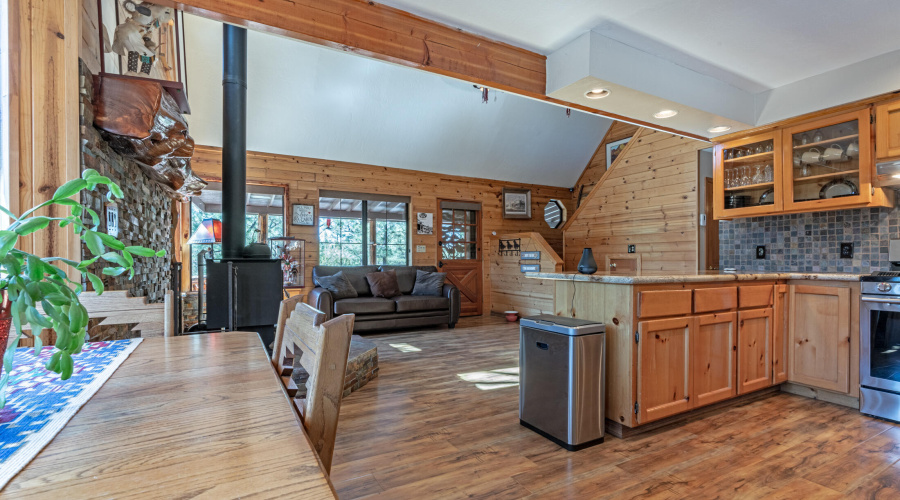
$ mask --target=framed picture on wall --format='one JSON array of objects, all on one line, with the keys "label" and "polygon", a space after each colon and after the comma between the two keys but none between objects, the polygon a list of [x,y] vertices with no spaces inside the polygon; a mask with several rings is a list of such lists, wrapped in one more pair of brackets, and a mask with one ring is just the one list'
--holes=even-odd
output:
[{"label": "framed picture on wall", "polygon": [[531,219],[531,190],[525,189],[508,188],[504,187],[502,191],[502,217],[508,219]]},{"label": "framed picture on wall", "polygon": [[434,213],[417,213],[416,223],[417,225],[417,235],[434,235]]},{"label": "framed picture on wall", "polygon": [[292,204],[292,215],[291,224],[299,226],[315,226],[314,207],[313,205]]},{"label": "framed picture on wall", "polygon": [[606,168],[609,169],[612,165],[615,160],[619,155],[625,147],[627,143],[632,139],[630,137],[617,141],[607,143],[606,148]]}]

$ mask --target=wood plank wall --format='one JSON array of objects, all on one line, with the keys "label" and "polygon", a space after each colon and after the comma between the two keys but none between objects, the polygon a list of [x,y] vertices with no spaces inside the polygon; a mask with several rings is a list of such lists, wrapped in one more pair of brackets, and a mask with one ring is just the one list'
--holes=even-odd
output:
[{"label": "wood plank wall", "polygon": [[[542,272],[563,272],[563,260],[539,233],[518,233],[516,234],[502,234],[490,239],[487,256],[490,262],[489,274],[486,280],[491,282],[491,313],[502,313],[508,310],[517,310],[521,316],[543,314],[554,314],[555,281],[549,281],[527,278],[520,270],[520,264],[531,264],[540,263]],[[530,260],[524,261],[518,255],[500,255],[498,242],[502,239],[521,238],[521,251],[541,251],[541,261]]]},{"label": "wood plank wall", "polygon": [[582,199],[587,196],[599,180],[605,175],[607,170],[606,151],[606,144],[634,136],[641,127],[625,122],[615,121],[610,127],[599,145],[590,161],[576,183],[573,193],[573,198],[577,208],[578,198],[581,193]]},{"label": "wood plank wall", "polygon": [[[79,0],[10,0],[8,4],[10,41],[9,106],[10,160],[9,164],[11,209],[18,213],[51,198],[58,186],[80,174],[79,137],[78,55],[80,40],[80,20],[81,6]],[[44,256],[60,256],[76,260],[80,258],[80,243],[70,229],[61,229],[52,225],[48,229],[19,240],[18,248]],[[63,210],[55,207],[40,211],[35,215],[64,216]]]},{"label": "wood plank wall", "polygon": [[[102,52],[100,43],[98,7],[97,1],[93,0],[80,0],[80,14],[81,30],[79,54],[86,66],[92,74],[97,75],[101,72],[101,62]],[[115,23],[106,22],[107,27]],[[111,37],[113,33],[107,33]],[[108,43],[112,43],[111,39]]]},{"label": "wood plank wall", "polygon": [[626,254],[628,244],[636,244],[636,253],[640,255],[643,271],[696,271],[698,259],[698,187],[698,151],[712,144],[663,132],[642,128],[612,167],[606,177],[592,191],[565,227],[564,248],[565,269],[575,270],[583,248],[591,247],[599,267],[603,271],[607,255]]},{"label": "wood plank wall", "polygon": [[[435,213],[435,222],[439,221],[438,198],[482,203],[482,244],[488,241],[492,234],[535,232],[541,234],[552,248],[560,252],[562,245],[562,231],[550,229],[542,219],[543,207],[551,198],[562,200],[571,211],[571,192],[566,188],[528,185],[367,165],[253,152],[249,152],[247,159],[247,181],[287,184],[290,198],[288,205],[296,203],[318,205],[318,189],[338,190],[407,196],[411,198],[410,215],[413,220],[417,211]],[[501,191],[504,186],[532,189],[532,220],[503,219],[501,209]],[[221,178],[221,148],[197,146],[191,165],[197,174],[205,178]],[[416,235],[413,223],[411,245],[413,265],[436,265],[438,258],[437,236]],[[307,240],[306,283],[310,288],[312,267],[318,262],[317,227],[289,226],[288,235]],[[485,268],[484,285],[484,311],[490,311],[490,297],[489,260],[483,251]],[[426,252],[420,254],[415,251],[417,245],[425,245]]]}]

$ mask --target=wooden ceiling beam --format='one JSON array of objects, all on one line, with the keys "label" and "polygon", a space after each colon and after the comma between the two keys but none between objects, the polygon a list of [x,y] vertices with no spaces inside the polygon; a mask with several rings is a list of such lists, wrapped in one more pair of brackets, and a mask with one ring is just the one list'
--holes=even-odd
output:
[{"label": "wooden ceiling beam", "polygon": [[476,35],[381,4],[358,0],[163,0],[155,3],[170,4],[179,9],[205,17],[326,46],[497,88],[544,96],[546,83],[546,57],[524,49]]}]

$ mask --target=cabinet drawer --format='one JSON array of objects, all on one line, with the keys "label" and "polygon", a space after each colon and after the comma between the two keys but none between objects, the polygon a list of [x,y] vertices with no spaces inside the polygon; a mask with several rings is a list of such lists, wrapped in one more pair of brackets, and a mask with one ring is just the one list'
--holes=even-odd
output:
[{"label": "cabinet drawer", "polygon": [[718,287],[714,288],[694,289],[694,313],[701,313],[726,310],[735,308],[737,305],[737,287]]},{"label": "cabinet drawer", "polygon": [[774,293],[774,285],[763,285],[759,286],[739,286],[739,304],[740,308],[766,308],[773,305]]},{"label": "cabinet drawer", "polygon": [[661,290],[659,291],[645,291],[639,293],[638,308],[638,317],[645,318],[666,316],[687,315],[691,313],[692,295],[692,290]]}]

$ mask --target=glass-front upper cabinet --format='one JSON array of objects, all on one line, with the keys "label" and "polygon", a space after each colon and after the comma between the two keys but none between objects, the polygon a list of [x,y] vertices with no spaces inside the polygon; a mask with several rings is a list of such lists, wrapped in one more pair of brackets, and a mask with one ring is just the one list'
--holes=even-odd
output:
[{"label": "glass-front upper cabinet", "polygon": [[781,135],[773,132],[719,144],[715,148],[714,189],[714,214],[716,219],[751,216],[771,213],[782,210],[782,174],[780,150],[781,146]]},{"label": "glass-front upper cabinet", "polygon": [[873,197],[871,179],[873,168],[872,140],[870,118],[870,110],[866,109],[819,120],[784,129],[782,139],[783,145],[782,160],[784,167],[785,210],[825,210],[838,207],[871,203]]}]

